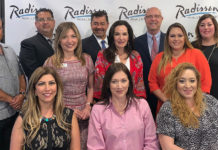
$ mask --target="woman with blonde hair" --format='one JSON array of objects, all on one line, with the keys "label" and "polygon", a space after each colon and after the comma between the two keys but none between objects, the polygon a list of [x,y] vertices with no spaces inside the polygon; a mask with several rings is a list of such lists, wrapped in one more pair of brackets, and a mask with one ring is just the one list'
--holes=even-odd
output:
[{"label": "woman with blonde hair", "polygon": [[55,51],[55,54],[47,59],[44,66],[48,66],[54,68],[60,76],[62,80],[64,89],[63,96],[64,105],[69,108],[74,110],[75,114],[77,115],[80,129],[81,141],[81,148],[84,150],[86,149],[87,136],[88,132],[88,121],[90,114],[91,108],[90,104],[92,103],[93,97],[93,90],[94,66],[91,58],[89,55],[82,53],[82,49],[81,38],[80,34],[76,26],[73,22],[64,22],[59,25],[56,30],[54,47]]},{"label": "woman with blonde hair", "polygon": [[184,62],[188,62],[191,63],[197,68],[201,75],[202,91],[208,93],[210,92],[211,84],[211,77],[209,65],[205,57],[200,50],[196,49],[193,48],[188,39],[188,37],[184,27],[179,23],[175,23],[171,25],[170,25],[167,31],[165,39],[164,47],[164,51],[162,52],[157,55],[152,63],[150,70],[148,79],[149,81],[149,86],[152,93],[158,97],[157,114],[161,106],[167,99],[165,95],[162,91],[162,89],[165,84],[165,79],[171,71],[173,69],[179,64]]},{"label": "woman with blonde hair", "polygon": [[12,132],[10,150],[21,150],[24,148],[25,150],[36,149],[41,149],[39,150],[48,149],[61,149],[80,150],[80,142],[79,129],[77,119],[75,113],[70,109],[64,108],[62,98],[63,87],[60,79],[57,73],[51,68],[44,67],[40,67],[35,70],[30,79],[29,84],[27,99],[22,108],[20,114],[17,119]]},{"label": "woman with blonde hair", "polygon": [[217,79],[218,73],[218,49],[218,25],[217,21],[213,15],[209,14],[203,14],[199,19],[195,29],[196,36],[196,40],[193,42],[192,43],[194,47],[199,49],[202,50],[202,51],[206,57],[210,66],[211,73],[212,79],[212,85],[211,89],[210,94],[218,98],[218,77]]},{"label": "woman with blonde hair", "polygon": [[184,150],[182,149],[191,150],[201,150],[205,149],[212,150],[216,150],[218,146],[218,101],[212,96],[207,94],[203,94],[201,88],[201,78],[200,74],[193,64],[189,63],[182,63],[177,66],[171,73],[168,77],[165,85],[163,89],[164,93],[169,100],[163,104],[157,116],[157,131],[159,138],[160,143],[163,150]]}]

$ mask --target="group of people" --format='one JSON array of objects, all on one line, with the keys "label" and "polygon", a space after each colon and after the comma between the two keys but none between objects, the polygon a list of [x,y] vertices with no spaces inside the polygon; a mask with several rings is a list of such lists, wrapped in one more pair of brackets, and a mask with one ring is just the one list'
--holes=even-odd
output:
[{"label": "group of people", "polygon": [[[0,146],[6,149],[16,150],[27,149],[80,149],[84,150],[111,149],[150,149],[154,150],[163,149],[209,149],[214,150],[218,148],[218,107],[217,94],[218,86],[216,77],[218,62],[216,58],[218,47],[218,25],[214,16],[207,14],[200,17],[196,27],[196,40],[191,45],[185,29],[181,23],[174,23],[168,27],[166,34],[160,31],[163,16],[158,8],[153,7],[146,10],[145,21],[148,32],[134,39],[133,29],[127,21],[119,20],[111,24],[108,37],[106,33],[110,23],[106,11],[95,11],[91,16],[91,26],[93,34],[85,39],[81,39],[80,33],[74,22],[64,22],[59,24],[54,35],[53,33],[55,22],[53,14],[50,9],[43,8],[38,10],[35,17],[36,35],[22,41],[19,60],[11,48],[1,43],[0,50],[0,63],[2,70],[0,74],[0,135]],[[2,36],[2,23],[0,19],[0,39]],[[25,74],[28,81],[28,89],[26,85]],[[12,126],[13,130],[11,135]]]}]

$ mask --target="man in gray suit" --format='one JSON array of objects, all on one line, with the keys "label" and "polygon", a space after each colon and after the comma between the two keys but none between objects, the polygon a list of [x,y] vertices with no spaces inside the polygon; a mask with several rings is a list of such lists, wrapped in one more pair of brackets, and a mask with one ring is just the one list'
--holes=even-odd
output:
[{"label": "man in gray suit", "polygon": [[92,58],[94,65],[97,57],[97,55],[99,50],[104,49],[108,47],[108,41],[106,33],[109,25],[108,16],[106,12],[107,11],[96,11],[98,12],[94,12],[91,16],[91,28],[93,33],[91,36],[86,38],[82,40],[82,46],[83,52],[89,54]]},{"label": "man in gray suit", "polygon": [[152,47],[154,42],[153,41],[152,37],[155,37],[157,46],[157,50],[156,54],[164,50],[164,42],[165,34],[160,31],[160,29],[162,22],[163,18],[161,12],[158,8],[154,7],[152,7],[147,9],[145,17],[145,21],[147,29],[147,32],[144,34],[136,38],[134,42],[135,48],[140,54],[143,62],[143,73],[144,83],[146,88],[147,100],[149,104],[154,118],[155,118],[156,115],[157,99],[154,95],[150,93],[148,82],[148,76],[149,72],[152,62]]},{"label": "man in gray suit", "polygon": [[23,67],[24,71],[28,78],[29,79],[31,75],[34,71],[38,67],[43,65],[45,60],[50,56],[53,55],[54,51],[52,47],[52,40],[54,39],[53,35],[53,31],[55,26],[55,22],[54,18],[53,13],[50,9],[45,8],[41,8],[36,12],[35,19],[35,24],[38,33],[32,37],[29,38],[22,41],[21,43],[20,60]]}]

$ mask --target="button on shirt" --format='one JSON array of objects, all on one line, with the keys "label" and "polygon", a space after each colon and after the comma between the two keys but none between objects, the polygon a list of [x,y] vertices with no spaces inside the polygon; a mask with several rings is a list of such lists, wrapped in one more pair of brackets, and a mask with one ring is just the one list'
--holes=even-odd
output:
[{"label": "button on shirt", "polygon": [[137,99],[131,100],[131,102],[124,114],[120,115],[114,108],[112,102],[108,106],[104,105],[95,104],[92,110],[90,118],[88,133],[88,140],[87,144],[88,150],[104,149],[111,150],[140,150],[144,149],[148,150],[159,150],[159,146],[156,134],[156,129],[154,121],[149,107],[145,99]]}]

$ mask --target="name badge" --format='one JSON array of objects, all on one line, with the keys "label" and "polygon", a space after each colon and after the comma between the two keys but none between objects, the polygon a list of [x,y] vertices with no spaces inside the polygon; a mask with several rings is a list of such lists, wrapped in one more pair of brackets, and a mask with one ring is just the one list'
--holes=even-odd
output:
[{"label": "name badge", "polygon": [[67,63],[62,63],[63,68],[64,67],[67,67]]}]

